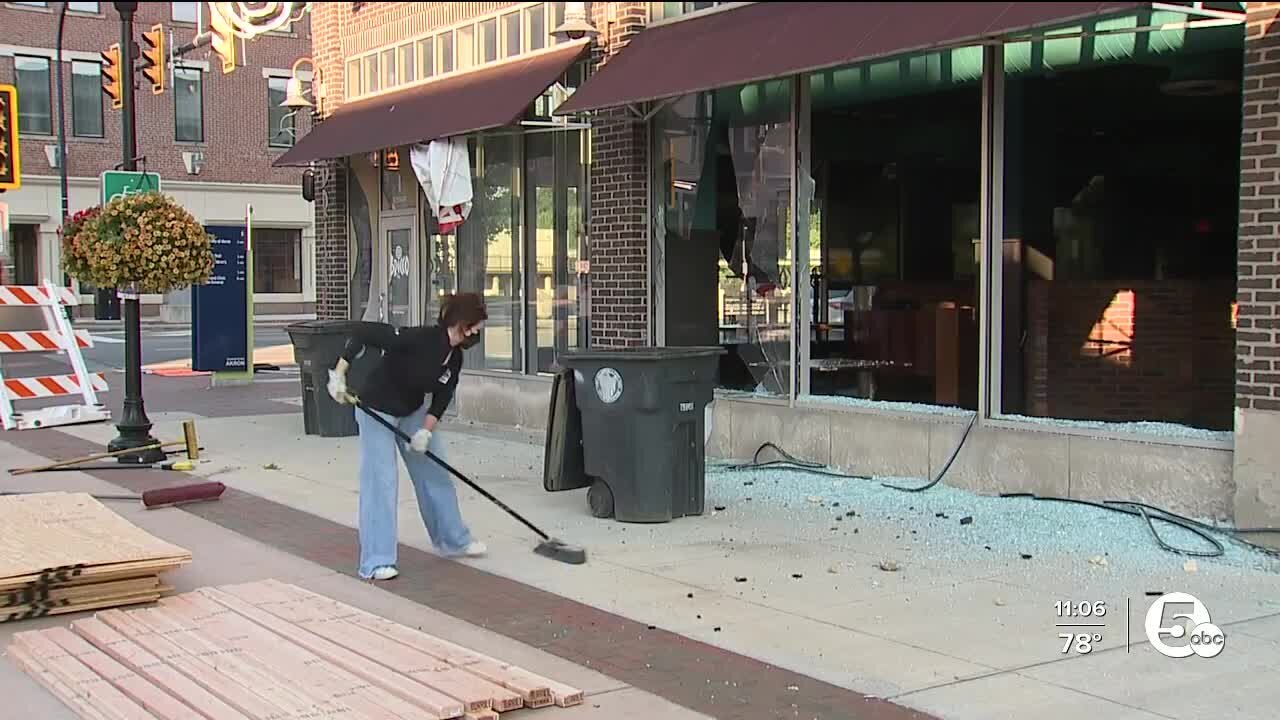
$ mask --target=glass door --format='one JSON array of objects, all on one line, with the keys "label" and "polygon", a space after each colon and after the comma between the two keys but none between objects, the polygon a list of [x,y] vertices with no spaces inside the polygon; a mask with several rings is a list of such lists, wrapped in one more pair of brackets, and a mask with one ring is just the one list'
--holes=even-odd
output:
[{"label": "glass door", "polygon": [[530,134],[526,139],[526,226],[530,228],[525,260],[534,271],[526,274],[527,292],[527,334],[530,339],[528,367],[540,372],[552,372],[559,356],[568,350],[582,347],[585,328],[580,320],[577,261],[582,257],[580,245],[585,231],[585,178],[581,131]]},{"label": "glass door", "polygon": [[395,327],[404,327],[421,323],[417,289],[415,281],[418,276],[419,260],[418,245],[415,241],[414,219],[411,215],[383,219],[383,230],[384,246],[387,252],[384,266],[386,291],[386,321]]}]

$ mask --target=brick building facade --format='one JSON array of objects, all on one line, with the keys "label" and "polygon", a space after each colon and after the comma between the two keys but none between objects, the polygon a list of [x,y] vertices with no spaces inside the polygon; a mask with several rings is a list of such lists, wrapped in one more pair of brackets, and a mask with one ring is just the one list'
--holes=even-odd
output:
[{"label": "brick building facade", "polygon": [[[258,288],[259,312],[271,314],[314,313],[311,261],[314,236],[311,206],[302,199],[299,169],[272,166],[291,140],[276,127],[273,147],[270,124],[284,113],[268,107],[277,102],[294,61],[311,53],[311,35],[305,20],[286,33],[272,34],[247,45],[239,68],[224,75],[206,46],[179,59],[181,79],[170,69],[166,92],[155,96],[140,78],[135,90],[138,169],[161,174],[163,186],[207,225],[243,224],[246,205],[253,203],[255,221],[260,229],[264,261],[282,265],[277,287]],[[71,214],[97,202],[99,174],[121,164],[121,115],[100,92],[101,107],[76,102],[77,98],[89,98],[101,60],[99,53],[120,40],[120,18],[110,3],[71,3],[65,20],[63,62],[58,65],[64,81],[69,208]],[[57,80],[48,72],[48,102],[28,97],[33,111],[38,102],[50,125],[20,133],[24,187],[6,194],[15,225],[34,229],[38,255],[28,273],[35,281],[60,275],[57,239],[60,210],[56,156]],[[0,83],[16,83],[15,63],[36,69],[25,81],[41,84],[40,72],[54,56],[60,2],[42,3],[5,3],[0,6]],[[177,46],[191,41],[197,33],[196,3],[140,3],[134,21],[135,39],[157,22],[165,26],[166,40]],[[184,104],[185,124],[179,133],[176,94],[199,94],[198,104]],[[166,304],[166,314],[181,319],[185,297],[175,295]],[[160,298],[149,298],[145,311],[161,312]],[[300,117],[294,132],[305,135],[310,120]],[[188,167],[195,157],[198,170]],[[207,31],[207,10],[202,21]]]},{"label": "brick building facade", "polygon": [[[1052,182],[1025,176],[1038,169],[1033,154],[1024,169],[978,165],[978,145],[972,146],[975,199],[979,173],[985,192],[998,187],[992,210],[969,209],[967,196],[925,213],[974,214],[953,240],[955,278],[924,289],[910,283],[886,284],[881,295],[930,294],[932,310],[913,314],[904,324],[929,335],[918,347],[895,348],[939,372],[924,400],[903,392],[910,403],[868,403],[862,389],[832,401],[817,389],[841,368],[818,339],[811,344],[793,340],[812,330],[819,338],[868,307],[830,323],[799,273],[784,281],[778,306],[765,311],[792,324],[792,341],[753,339],[738,360],[748,394],[723,393],[716,400],[709,432],[709,452],[732,457],[749,457],[765,441],[779,442],[809,459],[865,474],[933,476],[963,433],[964,413],[929,411],[933,403],[975,412],[979,418],[965,450],[952,466],[946,481],[980,491],[1015,490],[1096,499],[1140,499],[1203,517],[1234,518],[1239,524],[1275,524],[1280,515],[1280,458],[1271,446],[1280,429],[1280,42],[1272,29],[1280,3],[1249,3],[1247,23],[1228,8],[1208,11],[1236,19],[1235,31],[1207,22],[1190,40],[1162,35],[1161,42],[1048,44],[1036,27],[1058,27],[1104,37],[1104,24],[1095,24],[1096,13],[1116,27],[1147,28],[1181,19],[1195,25],[1205,10],[1189,2],[1157,10],[1118,10],[1088,4],[1027,5],[1027,13],[1064,14],[1011,26],[1007,34],[987,30],[1006,44],[936,41],[943,50],[921,51],[898,63],[900,84],[914,67],[931,68],[921,84],[906,95],[949,82],[972,89],[972,107],[1009,112],[1005,83],[1052,82],[1077,70],[1108,79],[1144,72],[1155,103],[1204,94],[1203,106],[1221,109],[1233,97],[1242,97],[1238,229],[1230,226],[1237,209],[1226,208],[1219,188],[1236,186],[1235,175],[1213,176],[1215,205],[1168,209],[1179,224],[1160,225],[1153,235],[1185,235],[1194,242],[1151,250],[1151,258],[1129,255],[1108,260],[1122,269],[1096,278],[1085,259],[1077,268],[1064,257],[1055,276],[1053,236],[1046,245],[1008,213],[995,219],[1004,202],[1024,213],[1040,210],[1023,186]],[[801,83],[817,64],[801,62],[775,77],[809,89],[768,106],[763,93],[720,96],[706,89],[738,84],[692,86],[666,101],[602,102],[573,117],[590,119],[588,343],[598,348],[661,344],[682,317],[702,312],[688,303],[708,294],[720,306],[722,339],[733,333],[725,288],[734,291],[733,265],[720,264],[720,293],[685,293],[689,275],[671,270],[683,261],[680,245],[691,237],[672,214],[690,212],[678,199],[715,180],[715,174],[690,166],[691,148],[713,147],[695,128],[716,126],[716,115],[697,115],[725,98],[741,103],[722,143],[735,163],[784,136],[778,129],[809,142],[818,125],[810,126],[810,102],[832,104],[832,93],[860,86],[842,71]],[[315,58],[325,80],[325,115],[342,106],[352,56],[369,53],[439,29],[508,14],[534,3],[319,3],[313,7]],[[710,10],[697,3],[589,3],[589,16],[600,36],[593,41],[588,88],[634,45],[648,52],[664,43],[686,63],[700,51],[697,42],[654,41],[645,46],[645,32],[674,36],[686,19],[698,39],[759,32],[782,21],[783,3],[730,4]],[[319,254],[317,298],[321,316],[353,318],[349,158],[325,161],[316,205]],[[975,243],[979,233],[1005,232],[1004,242],[1049,255],[1048,269],[1030,273],[1018,297],[1017,323],[1003,331],[1003,350],[995,357],[996,339],[980,340],[980,334],[1001,335],[978,322],[977,299],[989,290],[981,270],[984,261],[1002,262],[998,242]],[[460,391],[459,411],[478,420],[541,428],[545,424],[546,378],[471,373]],[[1186,247],[1238,237],[1238,252],[1232,251],[1227,272],[1199,272]],[[1178,53],[1203,53],[1223,76],[1194,92],[1184,90]],[[805,187],[801,170],[811,170],[821,193],[830,193],[830,179],[817,178],[824,158],[815,146],[812,158],[787,144],[777,146],[794,163],[789,194]],[[812,252],[827,253],[815,227],[805,250],[800,242],[779,249],[778,269]],[[856,57],[864,63],[861,83],[883,81],[891,62],[873,65],[884,57],[900,57],[888,48],[882,56]],[[656,76],[673,74],[653,55],[647,63],[619,60],[612,81],[645,66]],[[993,126],[983,124],[982,164],[990,162]],[[1214,137],[1235,164],[1235,132]],[[1215,129],[1240,126],[1233,110],[1215,116]],[[1049,203],[1056,222],[1079,197]],[[874,12],[857,4],[825,7],[823,13]],[[880,177],[894,180],[910,167],[887,162]],[[956,362],[944,397],[941,373],[933,365]],[[755,36],[753,69],[767,54],[760,48],[773,39]],[[1031,59],[1055,66],[1043,78],[1027,68]],[[945,190],[946,180],[931,177],[915,186]],[[752,193],[744,169],[738,172],[738,193]],[[1095,139],[1135,128],[1098,128]],[[1222,251],[1202,261],[1217,268],[1226,256]],[[868,306],[891,318],[904,310]],[[995,63],[1005,63],[1002,79],[993,81]],[[1000,140],[1001,149],[1019,150],[1014,140]],[[761,379],[757,367],[768,367],[776,377]],[[764,73],[738,79],[744,89]],[[975,252],[993,254],[964,259],[971,242]],[[856,69],[853,56],[831,52]],[[793,196],[788,212],[807,206]],[[1230,68],[1243,67],[1243,87]],[[1125,202],[1156,202],[1131,194]],[[1017,282],[1006,266],[1005,283]]]}]

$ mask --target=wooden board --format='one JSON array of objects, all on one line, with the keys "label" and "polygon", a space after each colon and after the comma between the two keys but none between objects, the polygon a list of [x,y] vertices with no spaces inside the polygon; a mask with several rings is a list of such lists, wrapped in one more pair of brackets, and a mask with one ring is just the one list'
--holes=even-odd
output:
[{"label": "wooden board", "polygon": [[171,589],[163,586],[159,591],[127,594],[106,597],[73,603],[25,605],[0,611],[0,623],[10,622],[115,607],[129,606],[154,602],[160,598],[162,593]]},{"label": "wooden board", "polygon": [[16,634],[8,654],[24,671],[85,720],[443,720],[448,719],[497,720],[499,713],[520,708],[542,708],[581,702],[582,692],[531,672],[290,585],[267,581],[197,591],[163,599],[157,607],[131,610],[110,609],[60,628]]},{"label": "wooden board", "polygon": [[154,537],[108,509],[88,494],[52,492],[0,497],[0,590],[19,588],[32,584],[64,583],[83,576],[98,574],[118,574],[133,569],[137,575],[151,574],[189,562],[192,558],[189,551]]}]

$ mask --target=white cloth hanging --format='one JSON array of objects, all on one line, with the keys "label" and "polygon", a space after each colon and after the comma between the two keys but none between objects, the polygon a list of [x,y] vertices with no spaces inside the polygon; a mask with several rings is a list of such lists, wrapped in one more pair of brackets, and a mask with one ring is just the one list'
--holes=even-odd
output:
[{"label": "white cloth hanging", "polygon": [[438,221],[440,234],[451,234],[466,220],[473,206],[473,192],[467,141],[463,138],[452,138],[445,140],[435,140],[428,144],[418,143],[410,149],[411,164],[428,201],[428,205]]}]

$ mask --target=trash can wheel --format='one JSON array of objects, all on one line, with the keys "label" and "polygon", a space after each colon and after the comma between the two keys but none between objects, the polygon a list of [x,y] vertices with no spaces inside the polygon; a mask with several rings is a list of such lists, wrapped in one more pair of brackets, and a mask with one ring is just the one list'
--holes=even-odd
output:
[{"label": "trash can wheel", "polygon": [[597,478],[593,482],[588,491],[588,503],[591,513],[595,518],[606,519],[614,516],[614,499],[613,494],[607,483]]}]

